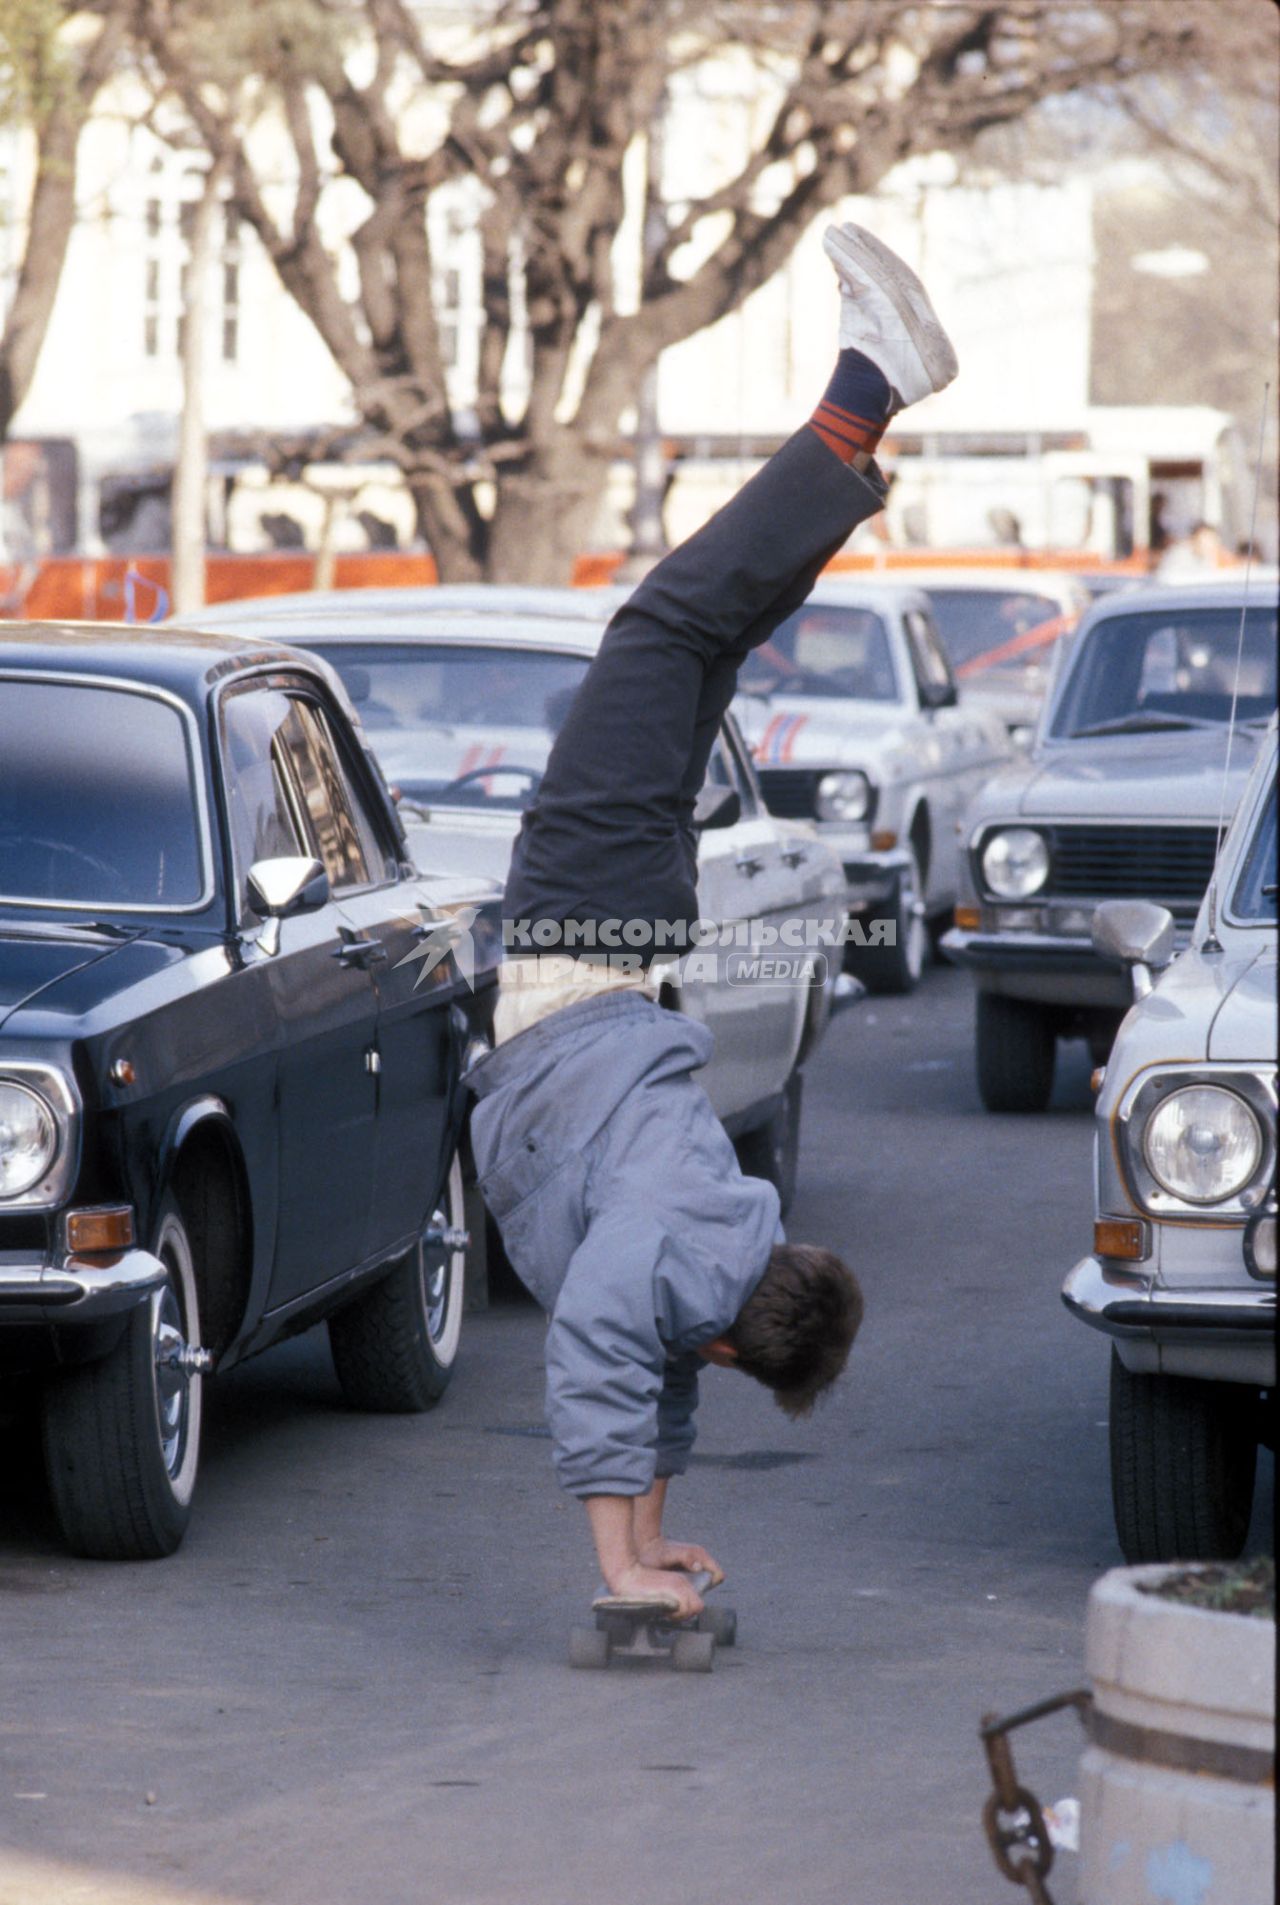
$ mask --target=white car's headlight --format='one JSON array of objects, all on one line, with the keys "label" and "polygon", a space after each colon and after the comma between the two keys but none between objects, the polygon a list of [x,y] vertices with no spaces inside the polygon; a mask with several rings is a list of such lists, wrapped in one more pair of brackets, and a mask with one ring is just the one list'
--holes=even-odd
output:
[{"label": "white car's headlight", "polygon": [[871,787],[868,777],[859,770],[827,773],[817,783],[815,805],[819,819],[857,822],[867,818],[871,807]]},{"label": "white car's headlight", "polygon": [[22,1196],[46,1175],[54,1161],[58,1146],[58,1124],[53,1110],[41,1094],[26,1086],[10,1080],[0,1079],[0,1200]]},{"label": "white car's headlight", "polygon": [[1235,1092],[1213,1085],[1192,1085],[1169,1093],[1150,1115],[1142,1137],[1143,1156],[1154,1179],[1168,1193],[1186,1202],[1201,1204],[1219,1203],[1235,1196],[1253,1179],[1261,1160],[1264,1139],[1255,1113]]},{"label": "white car's headlight", "polygon": [[1047,884],[1050,868],[1049,852],[1043,836],[1032,828],[1014,827],[994,833],[982,848],[981,866],[984,882],[991,893],[1001,899],[1022,900],[1040,891]]}]

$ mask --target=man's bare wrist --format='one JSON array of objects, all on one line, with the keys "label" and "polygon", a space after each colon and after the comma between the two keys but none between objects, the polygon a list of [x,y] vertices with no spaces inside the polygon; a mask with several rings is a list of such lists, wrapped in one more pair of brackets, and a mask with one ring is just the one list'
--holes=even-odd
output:
[{"label": "man's bare wrist", "polygon": [[634,1503],[632,1497],[600,1495],[587,1497],[584,1502],[602,1575],[607,1586],[616,1593],[619,1581],[636,1565],[637,1556],[634,1529]]}]

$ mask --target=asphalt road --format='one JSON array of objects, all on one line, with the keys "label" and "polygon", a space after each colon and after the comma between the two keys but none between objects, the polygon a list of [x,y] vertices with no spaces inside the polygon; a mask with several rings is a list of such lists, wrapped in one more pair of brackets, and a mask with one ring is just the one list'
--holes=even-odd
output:
[{"label": "asphalt road", "polygon": [[[357,1419],[342,1408],[321,1334],[285,1347],[231,1377],[214,1392],[198,1514],[182,1553],[167,1563],[113,1568],[70,1561],[55,1546],[15,1428],[0,1446],[0,1864],[0,1905],[190,1899],[297,1905],[797,1905],[992,1905],[1026,1896],[997,1877],[979,1827],[986,1772],[975,1729],[984,1709],[1009,1710],[1080,1682],[1088,1584],[1117,1560],[1106,1489],[1106,1347],[1068,1319],[1056,1291],[1091,1227],[1087,1055],[1073,1047],[1046,1117],[994,1119],[981,1113],[971,1078],[968,981],[942,970],[910,1001],[875,1001],[837,1022],[808,1080],[803,1181],[789,1233],[841,1247],[864,1279],[868,1316],[841,1392],[809,1421],[791,1425],[756,1386],[719,1371],[707,1378],[697,1463],[676,1498],[671,1530],[706,1542],[728,1568],[741,1641],[708,1678],[641,1669],[581,1675],[565,1665],[566,1635],[596,1584],[580,1508],[557,1497],[541,1427],[540,1318],[528,1308],[471,1317],[455,1385],[433,1417]],[[1075,1791],[1077,1723],[1061,1715],[1018,1737],[1019,1770],[1045,1802]],[[1270,1542],[1271,1458],[1264,1458],[1252,1546]],[[1074,1899],[1074,1859],[1062,1857],[1051,1881],[1060,1905]]]}]

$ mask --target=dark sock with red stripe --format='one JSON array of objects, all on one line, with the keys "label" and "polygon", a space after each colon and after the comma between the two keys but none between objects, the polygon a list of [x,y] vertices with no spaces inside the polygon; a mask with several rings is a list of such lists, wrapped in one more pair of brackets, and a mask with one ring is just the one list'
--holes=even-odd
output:
[{"label": "dark sock with red stripe", "polygon": [[849,348],[839,351],[836,368],[825,393],[809,423],[820,438],[845,464],[851,463],[857,453],[874,454],[892,412],[892,390],[880,368],[858,350]]}]

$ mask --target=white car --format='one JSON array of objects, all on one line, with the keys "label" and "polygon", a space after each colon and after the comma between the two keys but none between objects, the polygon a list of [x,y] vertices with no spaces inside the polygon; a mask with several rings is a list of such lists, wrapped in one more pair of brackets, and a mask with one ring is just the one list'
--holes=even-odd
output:
[{"label": "white car", "polygon": [[912,583],[820,579],[810,597],[743,665],[735,711],[753,752],[766,803],[778,818],[810,820],[836,853],[845,871],[847,902],[861,941],[849,945],[847,965],[872,991],[906,992],[918,982],[925,961],[929,925],[948,920],[962,878],[956,828],[973,795],[1013,753],[1005,724],[996,714],[963,704],[925,593]]},{"label": "white car", "polygon": [[1067,572],[1036,569],[981,569],[957,566],[915,568],[908,572],[912,583],[927,593],[938,631],[956,675],[962,705],[994,712],[1004,723],[1017,747],[1031,745],[1044,701],[1076,625],[1091,599],[1081,579]]},{"label": "white car", "polygon": [[[521,814],[537,789],[555,733],[603,632],[603,591],[402,589],[224,604],[191,619],[203,627],[234,628],[313,649],[337,669],[388,781],[397,793],[406,832],[418,864],[504,878]],[[786,1204],[795,1188],[804,1064],[821,1038],[835,1003],[855,1000],[860,988],[841,981],[838,941],[846,920],[843,870],[809,823],[777,820],[766,809],[746,750],[730,716],[714,751],[701,805],[699,896],[701,917],[735,939],[731,961],[693,951],[664,970],[663,997],[715,1031],[715,1053],[700,1079],[750,1171],[774,1181]]]},{"label": "white car", "polygon": [[1128,1562],[1232,1558],[1243,1549],[1250,1524],[1258,1437],[1267,1433],[1263,1391],[1274,1391],[1276,1372],[1276,1115],[1277,1109],[1276,728],[1273,720],[1197,918],[1191,943],[1152,987],[1146,969],[1169,962],[1174,942],[1174,916],[1149,902],[1113,901],[1097,909],[1093,931],[1101,952],[1134,970],[1138,998],[1120,1029],[1106,1069],[1096,1108],[1094,1249],[1068,1275],[1062,1295],[1073,1315],[1112,1338],[1110,1429],[1112,1493],[1119,1542]]},{"label": "white car", "polygon": [[1274,595],[1231,581],[1192,588],[1145,588],[1106,596],[1084,618],[1055,686],[1032,754],[989,780],[964,819],[964,878],[954,927],[942,942],[951,959],[972,969],[976,983],[975,1055],[980,1094],[988,1111],[1039,1112],[1050,1102],[1059,1038],[1084,1037],[1101,1063],[1130,1000],[1129,987],[1113,960],[1100,956],[1090,936],[1094,906],[1108,898],[1146,899],[1168,907],[1184,945],[1213,869],[1220,820],[1233,811],[1275,705],[1277,624]]}]

